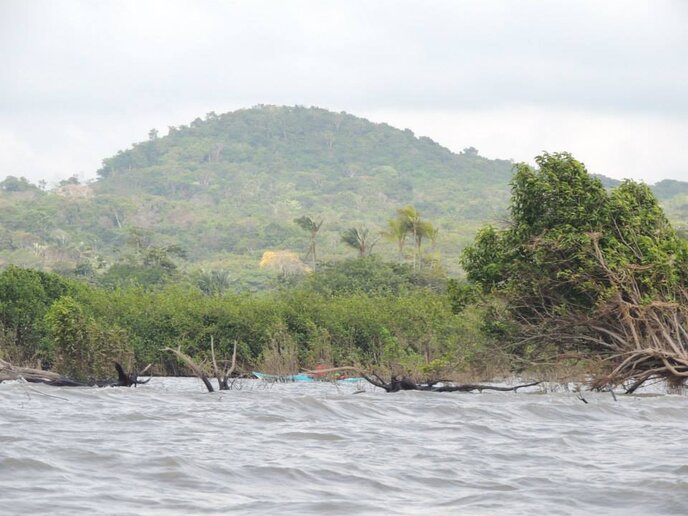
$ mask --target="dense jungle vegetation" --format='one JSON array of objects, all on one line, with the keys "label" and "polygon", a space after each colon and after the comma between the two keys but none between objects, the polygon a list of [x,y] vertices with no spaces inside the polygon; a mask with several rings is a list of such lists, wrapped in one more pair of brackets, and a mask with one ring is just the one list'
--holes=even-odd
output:
[{"label": "dense jungle vegetation", "polygon": [[[539,155],[537,170],[520,163],[512,183],[509,224],[502,230],[486,225],[460,256],[468,281],[449,280],[442,269],[423,266],[419,255],[411,265],[388,262],[362,252],[356,258],[323,264],[316,270],[281,268],[274,289],[257,294],[232,292],[221,275],[192,276],[173,271],[164,283],[101,284],[9,265],[0,275],[0,358],[20,363],[38,363],[79,379],[105,376],[113,359],[129,364],[154,362],[158,373],[175,374],[180,365],[160,350],[177,346],[200,363],[208,358],[211,337],[223,357],[236,342],[242,368],[285,373],[321,364],[352,365],[432,378],[505,374],[547,366],[572,367],[574,374],[594,374],[597,388],[631,382],[631,391],[654,377],[681,385],[688,376],[688,293],[688,243],[674,231],[648,186],[625,180],[610,192],[569,154]],[[411,244],[432,225],[423,222],[415,209],[400,208],[394,221],[404,227]],[[140,271],[160,269],[161,260],[142,261]],[[342,239],[361,244],[362,234],[342,234]],[[300,222],[317,233],[316,223],[306,218]]]},{"label": "dense jungle vegetation", "polygon": [[[456,257],[485,222],[499,223],[506,219],[513,162],[486,159],[470,146],[458,155],[425,137],[349,115],[316,108],[261,106],[220,115],[210,113],[186,126],[170,127],[165,137],[152,129],[147,139],[104,160],[96,181],[81,185],[75,176],[50,189],[10,175],[0,183],[0,266],[11,264],[74,275],[109,273],[109,283],[137,276],[141,263],[170,258],[184,272],[214,271],[226,276],[233,291],[270,289],[273,274],[259,265],[265,251],[291,251],[304,259],[310,245],[310,234],[293,221],[305,217],[323,223],[316,237],[319,261],[328,262],[355,256],[358,252],[342,240],[341,234],[354,228],[368,233],[371,242],[382,233],[387,234],[375,244],[374,252],[384,260],[413,261],[413,245],[401,250],[389,224],[400,207],[411,205],[436,228],[435,239],[425,239],[424,256],[453,275],[462,274]],[[653,187],[674,221],[683,224],[688,213],[688,184],[665,180]]]},{"label": "dense jungle vegetation", "polygon": [[179,347],[200,362],[208,358],[210,338],[224,357],[236,342],[241,369],[285,373],[323,363],[377,368],[426,378],[483,377],[546,368],[578,375],[593,374],[598,387],[665,377],[680,384],[688,374],[686,345],[688,249],[681,232],[673,229],[660,204],[661,198],[679,224],[688,184],[666,181],[653,186],[593,176],[568,153],[537,156],[537,167],[482,158],[471,147],[457,156],[426,138],[350,116],[317,109],[260,107],[219,116],[213,114],[161,137],[153,130],[148,140],[105,160],[97,181],[84,185],[71,178],[51,192],[11,176],[0,183],[0,253],[4,268],[0,274],[0,359],[52,368],[78,379],[108,376],[114,359],[129,365],[153,362],[157,373],[176,374],[181,365],[161,349]]},{"label": "dense jungle vegetation", "polygon": [[[440,235],[432,249],[435,260],[456,273],[459,267],[452,257],[458,248],[467,243],[483,221],[496,220],[505,213],[512,162],[485,159],[472,147],[457,155],[429,139],[349,115],[313,108],[261,106],[220,115],[210,114],[183,127],[171,127],[165,137],[152,130],[147,140],[104,160],[96,181],[81,185],[75,177],[48,191],[11,176],[0,185],[0,262],[66,272],[89,267],[101,273],[114,265],[130,265],[133,253],[143,245],[185,250],[179,266],[189,270],[227,270],[235,290],[266,288],[271,275],[258,266],[264,251],[291,251],[303,256],[309,247],[309,234],[292,221],[305,216],[323,222],[318,237],[318,256],[325,262],[356,255],[341,239],[341,233],[355,226],[376,236],[388,229],[387,222],[400,207],[412,205],[437,227]],[[393,237],[382,239],[374,251],[386,259],[396,259],[399,250]]]}]

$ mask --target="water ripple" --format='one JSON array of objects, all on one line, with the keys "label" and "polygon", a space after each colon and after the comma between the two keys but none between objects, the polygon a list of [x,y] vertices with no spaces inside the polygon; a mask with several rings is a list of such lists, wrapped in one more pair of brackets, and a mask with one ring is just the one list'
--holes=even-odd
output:
[{"label": "water ripple", "polygon": [[587,405],[570,393],[385,393],[369,387],[363,394],[352,395],[360,386],[336,386],[329,384],[269,384],[245,380],[240,390],[208,394],[195,379],[157,379],[136,389],[68,389],[10,383],[0,384],[0,505],[13,513],[86,514],[273,514],[456,514],[560,514],[617,513],[688,514],[688,462],[685,458],[688,398],[674,396],[620,397],[616,403],[609,394],[586,394]]}]

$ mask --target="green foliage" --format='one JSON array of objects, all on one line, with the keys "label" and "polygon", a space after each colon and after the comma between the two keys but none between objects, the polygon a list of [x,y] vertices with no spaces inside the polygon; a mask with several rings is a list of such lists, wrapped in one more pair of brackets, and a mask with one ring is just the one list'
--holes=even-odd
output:
[{"label": "green foliage", "polygon": [[90,365],[95,345],[95,337],[96,331],[95,322],[84,314],[82,307],[72,298],[68,296],[58,299],[46,314],[46,321],[53,339],[56,369],[64,374],[77,379],[84,379],[88,376],[86,372]]},{"label": "green foliage", "polygon": [[[238,359],[243,370],[265,368],[275,372],[289,372],[321,363],[336,365],[356,365],[423,374],[437,370],[437,360],[451,358],[452,364],[463,369],[475,367],[476,351],[491,344],[480,334],[478,318],[464,316],[472,311],[466,308],[461,317],[456,317],[445,294],[444,280],[425,273],[414,272],[409,265],[388,264],[375,257],[365,257],[328,265],[295,286],[255,295],[202,290],[189,283],[163,284],[155,289],[128,283],[112,290],[81,282],[61,280],[57,275],[15,268],[7,269],[0,278],[3,293],[3,328],[10,329],[17,319],[31,330],[21,341],[32,345],[32,353],[41,346],[43,357],[62,373],[84,379],[113,376],[112,361],[118,360],[129,366],[154,362],[159,373],[176,373],[178,364],[160,350],[165,346],[180,347],[199,361],[209,358],[209,343],[212,335],[219,358],[229,358],[233,342],[238,342]],[[13,351],[5,343],[5,332],[0,332],[3,357]],[[13,355],[18,363],[32,359],[28,352],[21,356]],[[23,312],[33,308],[29,317]]]},{"label": "green foliage", "polygon": [[34,191],[39,189],[23,177],[18,178],[14,176],[8,176],[2,181],[0,181],[0,191],[7,192],[19,192]]},{"label": "green foliage", "polygon": [[368,228],[351,227],[342,233],[341,237],[341,241],[348,246],[358,251],[359,256],[363,257],[372,253],[372,249],[379,239],[371,236],[370,237]]},{"label": "green foliage", "polygon": [[[537,158],[538,170],[520,164],[512,184],[511,223],[501,232],[489,226],[478,234],[474,244],[464,251],[461,261],[471,281],[507,299],[511,314],[523,329],[575,314],[592,314],[601,309],[608,299],[615,296],[625,299],[639,296],[647,300],[662,299],[683,285],[688,277],[688,246],[674,232],[649,187],[627,180],[607,194],[598,179],[589,176],[582,164],[566,153],[544,155]],[[492,334],[507,331],[503,318],[500,324],[491,323],[488,328]]]},{"label": "green foliage", "polygon": [[49,359],[46,340],[47,330],[44,321],[44,317],[51,304],[62,296],[72,292],[73,288],[63,279],[55,274],[10,266],[0,274],[0,329],[5,336],[5,355],[18,361],[32,361],[38,359]]},{"label": "green foliage", "polygon": [[159,287],[163,285],[168,281],[170,274],[170,270],[165,267],[157,265],[143,265],[128,263],[119,263],[111,266],[102,276],[98,277],[98,283],[104,287],[112,289],[125,286],[135,286],[140,285],[148,288]]},{"label": "green foliage", "polygon": [[507,269],[509,262],[507,246],[504,241],[506,235],[489,225],[480,230],[477,234],[473,245],[466,247],[461,255],[460,262],[467,274],[469,280],[481,286],[488,292],[507,278]]},{"label": "green foliage", "polygon": [[323,264],[317,273],[306,276],[303,280],[303,285],[317,292],[330,295],[349,294],[358,293],[395,295],[419,288],[426,288],[431,289],[439,293],[445,289],[446,279],[443,275],[430,270],[414,271],[410,265],[384,262],[379,257],[373,256],[366,257]]},{"label": "green foliage", "polygon": [[461,281],[454,279],[450,279],[447,283],[447,293],[452,309],[455,314],[459,314],[468,306],[476,302],[478,298],[478,290],[475,283]]},{"label": "green foliage", "polygon": [[[311,234],[289,222],[318,214],[328,222],[318,231],[318,260],[331,261],[350,255],[349,245],[341,242],[341,234],[351,227],[373,227],[384,223],[397,208],[412,203],[443,232],[437,242],[437,257],[454,255],[456,248],[468,242],[479,222],[494,219],[504,214],[512,163],[502,160],[489,160],[473,154],[454,154],[427,138],[416,138],[411,131],[402,131],[343,113],[334,113],[318,108],[261,106],[207,118],[172,130],[167,136],[151,134],[147,139],[105,160],[97,181],[85,184],[70,184],[46,193],[36,188],[20,191],[0,191],[0,263],[15,263],[38,268],[72,269],[86,260],[99,272],[98,263],[123,263],[134,248],[127,244],[135,230],[146,233],[140,249],[178,245],[187,250],[191,268],[228,269],[237,283],[264,287],[269,280],[244,265],[251,260],[256,264],[265,250],[307,251]],[[375,250],[383,259],[392,259],[397,254],[397,243],[380,243]],[[457,272],[457,265],[450,261],[444,265]]]},{"label": "green foliage", "polygon": [[510,207],[511,219],[510,236],[526,242],[546,231],[561,228],[571,228],[579,232],[596,230],[608,217],[608,205],[606,191],[599,180],[589,175],[583,165],[567,153],[544,154],[535,158],[540,169],[534,170],[526,164],[516,165],[516,173],[512,181],[512,195]]},{"label": "green foliage", "polygon": [[94,319],[86,313],[81,305],[73,297],[65,296],[53,303],[45,317],[52,339],[56,370],[69,377],[82,380],[109,377],[113,374],[113,362],[117,361],[129,365],[131,355],[126,332],[118,328],[106,330],[101,329]]}]

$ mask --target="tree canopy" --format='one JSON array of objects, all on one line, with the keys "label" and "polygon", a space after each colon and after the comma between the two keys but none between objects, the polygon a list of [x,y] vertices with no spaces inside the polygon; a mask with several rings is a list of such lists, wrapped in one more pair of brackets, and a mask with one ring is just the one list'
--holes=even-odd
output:
[{"label": "tree canopy", "polygon": [[[686,340],[679,327],[671,329],[665,326],[667,319],[683,320],[686,282],[688,278],[688,244],[673,231],[649,186],[626,180],[608,193],[600,181],[588,174],[583,164],[567,153],[542,154],[536,159],[538,170],[521,163],[512,182],[511,217],[506,229],[484,228],[477,236],[475,242],[464,251],[461,261],[470,280],[480,285],[484,291],[498,295],[506,300],[515,341],[540,351],[589,349],[600,352],[623,353],[629,348],[656,349],[678,340],[683,355]],[[656,332],[666,334],[659,339]]]}]

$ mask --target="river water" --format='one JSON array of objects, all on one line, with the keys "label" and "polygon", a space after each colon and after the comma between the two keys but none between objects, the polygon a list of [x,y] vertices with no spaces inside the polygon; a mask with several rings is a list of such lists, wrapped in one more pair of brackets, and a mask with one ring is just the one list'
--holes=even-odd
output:
[{"label": "river water", "polygon": [[388,394],[369,386],[356,395],[357,386],[314,383],[272,384],[247,379],[229,392],[207,394],[197,379],[154,378],[149,384],[135,388],[56,388],[18,383],[0,384],[0,514],[9,514],[419,514],[688,514],[688,398],[684,396],[619,396],[616,402],[609,393],[586,394],[587,405],[570,392],[543,393],[538,387],[526,392],[443,393],[407,392]]}]

